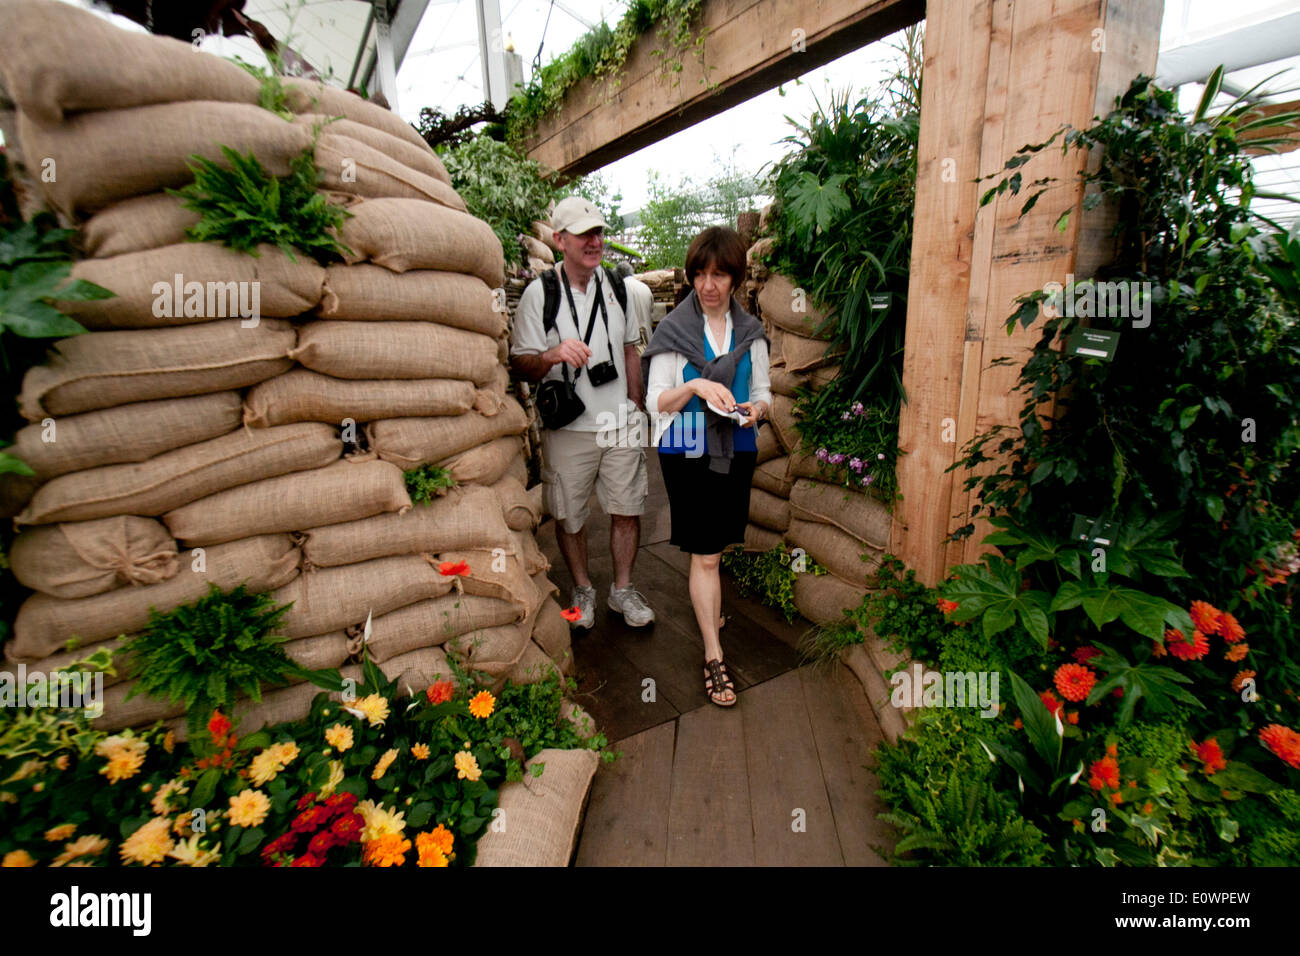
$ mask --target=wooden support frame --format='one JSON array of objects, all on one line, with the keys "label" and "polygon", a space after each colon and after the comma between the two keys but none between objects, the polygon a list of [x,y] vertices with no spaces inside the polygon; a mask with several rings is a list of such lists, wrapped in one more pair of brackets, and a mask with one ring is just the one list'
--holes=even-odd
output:
[{"label": "wooden support frame", "polygon": [[[1061,182],[1025,218],[1018,216],[1024,197],[1004,197],[980,209],[977,200],[989,183],[974,180],[999,171],[1018,147],[1048,139],[1063,124],[1086,126],[1097,113],[1106,112],[1137,72],[1154,73],[1163,0],[948,0],[927,22],[915,223],[903,381],[908,395],[900,426],[899,484],[903,498],[896,510],[891,547],[928,584],[938,583],[950,565],[977,560],[988,526],[978,521],[973,536],[945,545],[950,534],[970,521],[973,494],[963,489],[965,475],[947,472],[968,440],[998,424],[1016,427],[1024,396],[1014,391],[1021,365],[1039,334],[1036,327],[1006,335],[1003,322],[1015,308],[1014,298],[1104,260],[1104,208],[1086,217],[1081,214],[1082,188],[1077,179],[1085,157],[1047,150],[1031,163],[1032,177],[1057,176]],[[1065,232],[1058,232],[1054,223],[1066,208],[1073,210]]]}]

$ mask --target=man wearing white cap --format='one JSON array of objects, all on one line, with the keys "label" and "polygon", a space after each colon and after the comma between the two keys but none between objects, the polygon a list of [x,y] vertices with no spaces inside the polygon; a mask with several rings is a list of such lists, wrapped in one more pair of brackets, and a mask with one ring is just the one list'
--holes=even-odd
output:
[{"label": "man wearing white cap", "polygon": [[[550,222],[563,255],[562,263],[524,289],[515,318],[511,346],[512,368],[519,377],[538,384],[538,404],[544,415],[542,479],[548,512],[555,518],[558,547],[575,582],[572,604],[582,613],[575,626],[590,628],[594,622],[596,592],[588,572],[586,522],[592,490],[611,519],[610,548],[615,570],[607,605],[634,627],[652,623],[654,614],[631,582],[647,488],[646,457],[640,441],[628,440],[628,424],[639,412],[642,390],[640,361],[636,348],[642,324],[649,324],[643,296],[627,294],[623,281],[601,267],[606,224],[597,207],[581,197],[570,196],[557,203]],[[623,424],[611,431],[610,422]]]}]

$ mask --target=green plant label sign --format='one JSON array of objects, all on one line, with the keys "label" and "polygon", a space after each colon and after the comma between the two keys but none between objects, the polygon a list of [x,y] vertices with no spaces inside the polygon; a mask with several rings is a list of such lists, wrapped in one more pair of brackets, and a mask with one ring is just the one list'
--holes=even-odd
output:
[{"label": "green plant label sign", "polygon": [[1108,546],[1115,540],[1118,532],[1118,524],[1114,521],[1105,521],[1075,513],[1073,517],[1074,521],[1071,533],[1071,540],[1082,541]]},{"label": "green plant label sign", "polygon": [[1068,354],[1109,361],[1113,359],[1117,346],[1119,333],[1114,331],[1091,329],[1081,329],[1071,336],[1068,346]]}]

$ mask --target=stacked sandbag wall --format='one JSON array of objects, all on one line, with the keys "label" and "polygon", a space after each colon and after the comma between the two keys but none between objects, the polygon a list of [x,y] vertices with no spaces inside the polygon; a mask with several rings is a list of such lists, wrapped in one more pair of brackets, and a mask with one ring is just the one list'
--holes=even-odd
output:
[{"label": "stacked sandbag wall", "polygon": [[887,506],[874,493],[843,487],[823,469],[815,456],[802,451],[794,410],[797,389],[819,390],[834,380],[839,372],[836,353],[826,332],[818,333],[824,318],[793,280],[768,270],[763,261],[771,252],[772,238],[761,238],[749,249],[747,290],[751,291],[771,344],[770,359],[773,400],[770,425],[759,429],[758,463],[752,484],[745,550],[763,552],[783,543],[790,549],[799,549],[830,572],[824,575],[800,574],[795,577],[794,598],[803,616],[819,624],[841,620],[843,609],[857,607],[868,592],[868,585],[889,543],[891,517]]},{"label": "stacked sandbag wall", "polygon": [[[78,228],[85,255],[72,274],[115,292],[115,298],[61,304],[90,332],[53,343],[48,361],[25,375],[19,403],[27,424],[11,450],[37,472],[30,482],[5,481],[17,528],[11,570],[32,593],[18,611],[4,657],[44,671],[146,628],[151,607],[161,613],[240,584],[291,606],[279,629],[290,657],[310,668],[356,665],[369,618],[368,652],[390,674],[417,686],[453,658],[500,681],[530,681],[570,661],[568,631],[533,532],[540,518],[536,494],[527,493],[522,444],[528,416],[508,392],[502,249],[488,225],[468,215],[437,155],[396,115],[335,88],[288,79],[291,119],[258,106],[259,82],[237,66],[180,42],[122,31],[94,15],[58,2],[0,4],[0,78],[17,111],[7,138],[26,163],[24,206],[30,212],[45,203]],[[325,190],[351,214],[338,232],[348,256],[328,265],[263,244],[254,256],[185,238],[197,217],[164,191],[192,181],[185,161],[194,152],[222,163],[221,143],[253,155],[276,176],[312,144]],[[141,695],[130,700],[120,654],[99,725],[110,730],[179,715],[177,706]],[[245,729],[304,716],[316,687],[306,684],[268,691],[261,704],[240,703]],[[412,505],[403,472],[425,465],[447,468],[458,487],[430,503]],[[463,563],[469,574],[445,575],[439,565]]]}]

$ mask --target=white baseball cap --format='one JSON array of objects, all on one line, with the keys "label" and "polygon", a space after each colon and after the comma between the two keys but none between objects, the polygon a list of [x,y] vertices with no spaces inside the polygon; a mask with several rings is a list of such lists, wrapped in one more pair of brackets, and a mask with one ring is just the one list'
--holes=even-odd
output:
[{"label": "white baseball cap", "polygon": [[595,228],[607,228],[607,225],[596,206],[581,196],[569,196],[559,202],[552,213],[551,226],[556,232],[566,231],[574,235],[579,235]]}]

